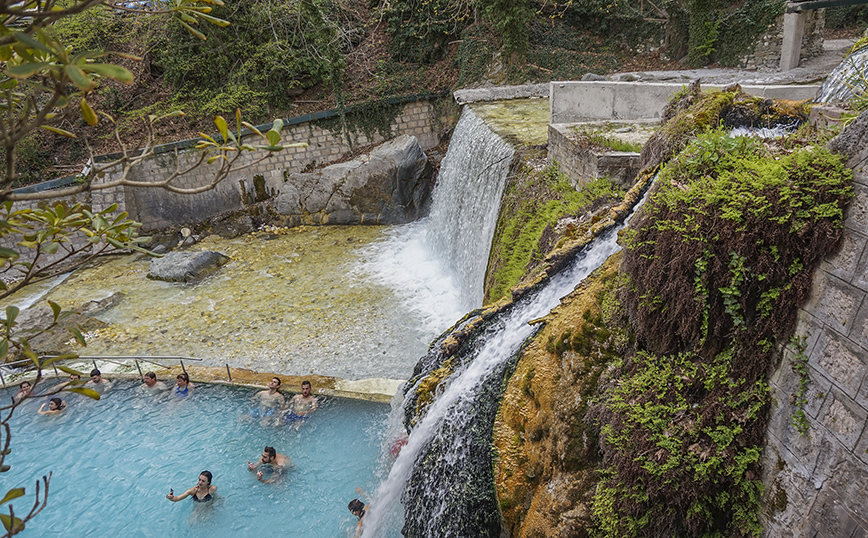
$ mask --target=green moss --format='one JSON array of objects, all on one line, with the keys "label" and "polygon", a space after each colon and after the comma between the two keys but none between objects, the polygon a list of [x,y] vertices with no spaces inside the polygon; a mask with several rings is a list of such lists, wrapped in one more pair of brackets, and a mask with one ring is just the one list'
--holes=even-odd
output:
[{"label": "green moss", "polygon": [[[608,179],[599,179],[582,187],[578,192],[572,188],[566,177],[553,164],[540,173],[527,169],[518,170],[505,195],[494,237],[486,282],[486,303],[492,302],[508,295],[510,288],[517,284],[541,262],[556,243],[555,226],[562,217],[579,215],[596,205],[623,198],[623,191]],[[567,226],[566,233],[571,231]]]},{"label": "green moss", "polygon": [[[610,373],[612,380],[593,412],[600,424],[600,448],[608,468],[595,496],[593,508],[601,536],[760,536],[759,516],[761,500],[760,457],[770,401],[766,376],[773,362],[776,344],[789,338],[795,324],[797,307],[810,292],[812,271],[835,248],[842,236],[843,212],[852,197],[852,174],[839,157],[816,145],[801,147],[796,139],[773,142],[731,137],[722,131],[710,131],[700,135],[664,167],[648,200],[625,234],[620,297],[642,348]],[[684,135],[691,117],[711,118],[713,107],[700,114],[692,105],[672,121]],[[697,97],[701,106],[709,99]]]}]

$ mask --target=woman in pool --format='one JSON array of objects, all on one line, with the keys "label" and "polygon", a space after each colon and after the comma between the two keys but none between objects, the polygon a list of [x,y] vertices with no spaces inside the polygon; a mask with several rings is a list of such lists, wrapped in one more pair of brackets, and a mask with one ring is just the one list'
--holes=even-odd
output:
[{"label": "woman in pool", "polygon": [[211,484],[213,476],[211,472],[205,470],[199,474],[197,485],[189,489],[182,494],[177,496],[173,494],[173,488],[165,497],[173,502],[177,502],[191,496],[194,503],[207,502],[213,500],[212,494],[216,493],[217,487]]},{"label": "woman in pool", "polygon": [[[353,515],[359,518],[356,528],[355,538],[359,538],[362,534],[363,520],[366,512],[370,505],[365,503],[358,499],[354,499],[348,504],[348,508]],[[360,487],[357,487],[356,490],[366,501],[370,500]]]},{"label": "woman in pool", "polygon": [[174,394],[179,397],[183,398],[187,396],[191,393],[193,389],[193,385],[190,381],[187,373],[182,373],[177,375],[177,385]]},{"label": "woman in pool", "polygon": [[45,410],[46,403],[42,404],[37,412],[42,415],[51,415],[58,414],[66,408],[66,404],[61,398],[55,397],[50,399],[48,403],[48,408],[49,409]]}]

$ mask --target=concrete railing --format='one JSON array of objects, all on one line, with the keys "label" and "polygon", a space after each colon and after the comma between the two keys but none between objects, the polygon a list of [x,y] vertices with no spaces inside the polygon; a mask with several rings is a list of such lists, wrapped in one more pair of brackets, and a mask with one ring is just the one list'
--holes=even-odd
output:
[{"label": "concrete railing", "polygon": [[[592,81],[563,81],[550,83],[550,122],[554,124],[604,120],[637,120],[658,119],[672,96],[686,85],[678,83],[651,83]],[[773,99],[785,99],[799,101],[814,98],[820,85],[788,86],[758,86],[742,86],[742,90],[751,95]],[[719,85],[702,85],[703,90],[717,90],[726,87]]]}]

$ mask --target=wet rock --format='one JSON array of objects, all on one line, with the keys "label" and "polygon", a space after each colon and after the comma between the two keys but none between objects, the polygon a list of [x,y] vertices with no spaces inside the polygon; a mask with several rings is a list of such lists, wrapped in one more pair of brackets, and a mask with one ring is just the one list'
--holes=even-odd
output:
[{"label": "wet rock", "polygon": [[226,216],[216,217],[210,221],[210,232],[225,238],[230,239],[238,237],[255,231],[257,227],[252,216],[244,213],[236,213]]},{"label": "wet rock", "polygon": [[151,262],[149,267],[148,278],[172,282],[192,282],[197,281],[214,272],[231,259],[222,253],[211,251],[202,252],[172,252],[161,258],[155,259]]},{"label": "wet rock", "polygon": [[[40,355],[53,355],[67,353],[75,350],[74,337],[69,328],[75,328],[84,333],[104,328],[110,325],[91,316],[110,308],[122,300],[124,294],[113,294],[98,301],[90,301],[71,310],[72,314],[54,323],[54,314],[47,302],[40,302],[21,312],[16,319],[17,325],[14,333],[21,335],[26,335],[33,351]],[[14,360],[19,357],[9,356]]]},{"label": "wet rock", "polygon": [[370,223],[393,224],[408,222],[425,215],[432,185],[430,163],[414,137],[403,135],[381,145],[368,155],[352,161],[332,165],[312,173],[292,173],[281,187],[273,207],[279,215],[296,218],[302,224],[359,224]]}]

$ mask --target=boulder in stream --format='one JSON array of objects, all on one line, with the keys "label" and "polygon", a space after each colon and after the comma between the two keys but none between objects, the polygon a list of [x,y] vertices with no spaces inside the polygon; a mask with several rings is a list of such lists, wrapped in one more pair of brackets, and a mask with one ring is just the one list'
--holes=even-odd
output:
[{"label": "boulder in stream", "polygon": [[213,251],[202,251],[200,252],[171,252],[160,258],[152,260],[149,267],[148,278],[172,282],[192,282],[197,281],[214,272],[231,259],[227,255]]},{"label": "boulder in stream", "polygon": [[367,223],[396,224],[408,222],[423,216],[432,186],[432,168],[414,136],[402,135],[381,145],[369,154],[361,156],[354,160],[329,166],[315,172],[289,174],[274,202],[275,211],[280,215],[286,216],[300,224],[363,224]]}]

